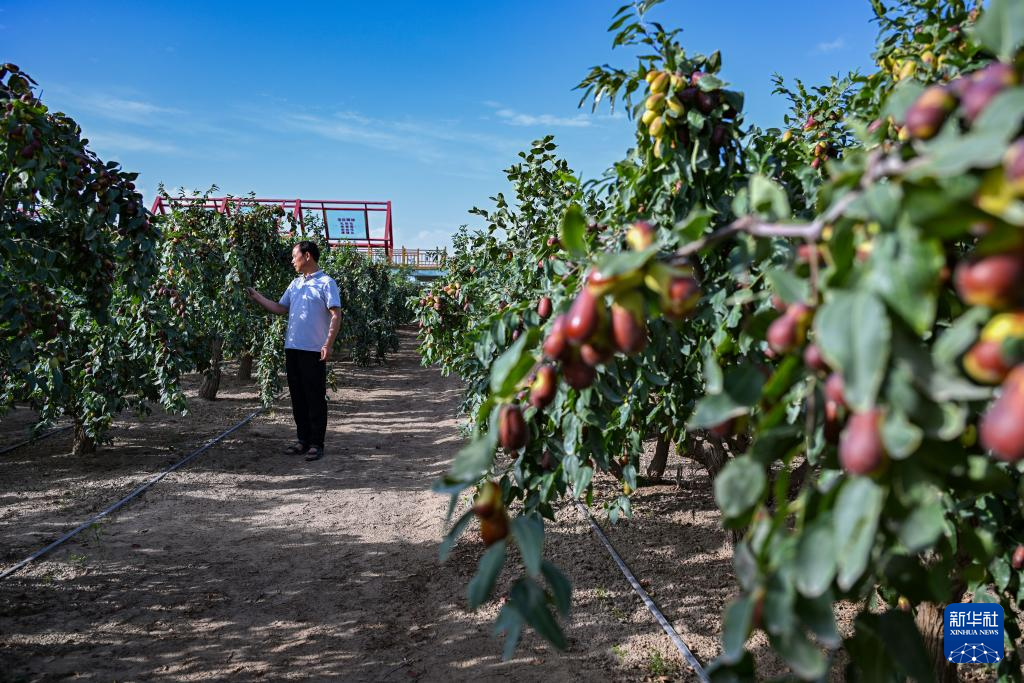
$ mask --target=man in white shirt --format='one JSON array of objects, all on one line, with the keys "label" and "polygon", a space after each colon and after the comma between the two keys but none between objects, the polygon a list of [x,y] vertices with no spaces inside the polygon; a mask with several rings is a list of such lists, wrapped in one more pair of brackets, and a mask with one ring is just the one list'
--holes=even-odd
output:
[{"label": "man in white shirt", "polygon": [[298,454],[308,453],[306,460],[313,461],[323,457],[327,418],[326,383],[326,361],[330,359],[332,347],[340,328],[340,297],[336,282],[319,268],[319,248],[313,241],[300,241],[292,249],[292,264],[299,276],[291,283],[277,303],[249,287],[249,297],[271,313],[289,316],[285,343],[287,376],[298,441],[287,449],[287,453]]}]

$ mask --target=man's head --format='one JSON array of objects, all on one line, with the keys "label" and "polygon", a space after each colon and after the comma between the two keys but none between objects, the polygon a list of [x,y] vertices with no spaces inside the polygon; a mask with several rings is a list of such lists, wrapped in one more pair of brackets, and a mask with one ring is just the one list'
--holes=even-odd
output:
[{"label": "man's head", "polygon": [[301,274],[311,274],[319,270],[318,262],[320,253],[319,248],[313,241],[303,240],[298,243],[293,247],[292,254],[292,264],[296,271]]}]

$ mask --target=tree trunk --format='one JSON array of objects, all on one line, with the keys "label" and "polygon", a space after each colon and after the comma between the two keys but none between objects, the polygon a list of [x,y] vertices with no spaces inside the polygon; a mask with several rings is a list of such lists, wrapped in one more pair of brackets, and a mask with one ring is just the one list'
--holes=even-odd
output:
[{"label": "tree trunk", "polygon": [[76,421],[74,425],[74,434],[72,451],[72,455],[77,456],[87,454],[91,454],[96,452],[96,442],[85,432],[84,427],[80,422]]},{"label": "tree trunk", "polygon": [[650,481],[658,481],[662,479],[667,465],[667,459],[669,451],[670,442],[666,434],[663,434],[658,437],[655,453],[653,458],[647,469],[647,476]]},{"label": "tree trunk", "polygon": [[958,679],[956,666],[947,660],[944,650],[944,606],[926,602],[918,605],[915,617],[915,623],[931,659],[937,683],[956,683]]},{"label": "tree trunk", "polygon": [[210,365],[204,373],[203,380],[200,386],[199,393],[200,397],[207,400],[215,400],[219,387],[221,376],[221,366],[223,342],[222,338],[215,338],[211,344],[211,358]]},{"label": "tree trunk", "polygon": [[[701,430],[696,432],[687,433],[685,444],[686,455],[690,457],[707,471],[712,488],[715,480],[728,461],[730,454],[729,448],[723,439],[709,432]],[[742,537],[742,530],[732,529],[729,536],[733,547],[737,545]]]},{"label": "tree trunk", "polygon": [[704,431],[700,431],[686,434],[685,446],[686,454],[705,468],[712,483],[725,465],[729,458],[729,454],[722,439]]},{"label": "tree trunk", "polygon": [[790,476],[788,491],[789,499],[792,500],[798,495],[802,488],[807,475],[810,471],[810,461],[804,460],[798,467],[793,470]]},{"label": "tree trunk", "polygon": [[253,357],[250,353],[245,353],[239,358],[238,377],[239,381],[252,381]]}]

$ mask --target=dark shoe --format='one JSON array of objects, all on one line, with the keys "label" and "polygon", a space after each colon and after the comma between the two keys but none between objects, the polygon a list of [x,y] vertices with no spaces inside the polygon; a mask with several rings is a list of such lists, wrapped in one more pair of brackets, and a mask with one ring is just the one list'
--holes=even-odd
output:
[{"label": "dark shoe", "polygon": [[309,448],[309,453],[305,459],[308,462],[315,461],[320,459],[324,456],[324,451],[323,447],[317,446],[313,446]]},{"label": "dark shoe", "polygon": [[304,454],[310,450],[310,445],[297,441],[296,443],[288,447],[285,452],[289,454]]}]

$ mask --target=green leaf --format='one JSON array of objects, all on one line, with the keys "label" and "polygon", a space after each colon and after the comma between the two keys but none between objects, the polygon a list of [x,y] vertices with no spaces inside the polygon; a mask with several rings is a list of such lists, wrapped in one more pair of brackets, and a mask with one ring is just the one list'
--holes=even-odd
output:
[{"label": "green leaf", "polygon": [[626,251],[603,255],[598,261],[595,267],[604,277],[613,277],[637,271],[645,266],[649,260],[658,253],[659,247],[655,244],[641,251]]},{"label": "green leaf", "polygon": [[711,221],[712,214],[704,209],[695,208],[688,214],[686,218],[676,223],[673,230],[682,237],[682,242],[685,243],[693,241],[701,237],[705,232]]},{"label": "green leaf", "polygon": [[899,530],[899,537],[904,546],[913,554],[930,548],[942,534],[944,527],[944,510],[939,501],[935,500],[916,507],[902,524]]},{"label": "green leaf", "polygon": [[543,554],[544,528],[541,519],[534,515],[526,515],[517,517],[511,521],[511,533],[520,549],[524,565],[531,576],[536,576],[540,574]]},{"label": "green leaf", "polygon": [[940,272],[945,264],[945,254],[940,241],[932,239],[920,239],[912,230],[901,230],[897,233],[880,235],[875,240],[869,264],[868,282],[872,289],[880,294],[894,311],[901,316],[913,330],[922,335],[931,329],[935,318]]},{"label": "green leaf", "polygon": [[557,648],[564,650],[568,644],[556,620],[548,608],[546,595],[542,588],[535,582],[527,577],[523,577],[514,584],[509,594],[508,605],[519,612],[525,622],[534,628],[538,634]]},{"label": "green leaf", "polygon": [[713,75],[706,74],[700,78],[697,83],[697,87],[704,92],[709,92],[721,90],[725,85],[725,83]]},{"label": "green leaf", "polygon": [[913,424],[901,410],[893,409],[886,413],[884,422],[881,430],[883,442],[888,453],[892,458],[898,460],[907,458],[917,450],[923,439],[924,435],[922,430],[917,425]]},{"label": "green leaf", "polygon": [[850,656],[851,666],[858,676],[858,680],[869,681],[897,681],[896,671],[889,657],[879,656],[886,651],[885,643],[881,641],[876,631],[877,615],[862,611],[855,620],[855,631],[853,637],[847,638],[843,647]]},{"label": "green leaf", "polygon": [[490,385],[492,393],[501,398],[506,398],[515,393],[518,384],[529,372],[536,362],[533,355],[526,350],[535,345],[539,336],[539,328],[532,327],[515,342],[494,363],[491,368]]},{"label": "green leaf", "polygon": [[805,378],[805,371],[801,359],[791,354],[785,358],[765,384],[762,390],[762,398],[769,404],[776,402],[797,382]]},{"label": "green leaf", "polygon": [[773,648],[790,666],[796,675],[807,680],[817,679],[823,677],[827,670],[827,660],[822,652],[801,633],[795,630],[779,635],[769,634],[769,639]]},{"label": "green leaf", "polygon": [[984,589],[976,591],[974,597],[973,602],[977,603],[992,604],[999,604],[999,599],[991,593],[988,588],[984,588]]},{"label": "green leaf", "polygon": [[898,185],[886,183],[877,183],[870,186],[858,200],[853,203],[848,214],[852,217],[858,217],[866,221],[876,221],[884,225],[893,224],[898,214],[903,194]]},{"label": "green leaf", "polygon": [[699,401],[687,426],[691,430],[716,426],[730,419],[747,413],[760,399],[764,378],[758,370],[750,364],[731,368],[725,374],[722,393],[706,396]]},{"label": "green leaf", "polygon": [[[796,616],[794,611],[796,595],[793,585],[783,573],[779,572],[769,575],[765,595],[763,607],[763,615],[764,629],[770,634],[784,634],[795,630],[797,626]],[[772,547],[772,552],[776,551],[778,547]]]},{"label": "green leaf", "polygon": [[567,577],[552,563],[546,560],[542,562],[541,571],[551,591],[553,601],[556,607],[563,616],[568,617],[571,609],[571,583]]},{"label": "green leaf", "polygon": [[1016,87],[1006,89],[995,97],[972,124],[972,130],[987,131],[1012,137],[1017,133],[1021,120],[1024,115],[1024,88]]},{"label": "green leaf", "polygon": [[881,118],[891,116],[897,121],[904,121],[906,112],[923,91],[925,86],[915,79],[906,79],[897,83],[882,109]]},{"label": "green leaf", "polygon": [[989,570],[995,583],[997,589],[1001,592],[1005,590],[1012,576],[1011,567],[1004,557],[996,556],[989,565]]},{"label": "green leaf", "polygon": [[737,580],[740,586],[743,590],[748,592],[753,590],[757,581],[759,571],[756,560],[748,544],[743,541],[736,545],[733,557],[733,564]]},{"label": "green leaf", "polygon": [[634,491],[637,487],[637,474],[636,469],[632,463],[629,463],[623,469],[623,479]]},{"label": "green leaf", "polygon": [[983,11],[982,15],[971,30],[972,37],[988,51],[1006,61],[1012,61],[1018,48],[1024,43],[1024,4],[1017,0],[991,0],[988,7]]},{"label": "green leaf", "polygon": [[973,307],[953,322],[953,324],[940,334],[932,349],[932,356],[937,366],[956,367],[959,357],[968,350],[977,338],[979,327],[987,321],[990,314],[984,307]]},{"label": "green leaf", "polygon": [[813,598],[823,595],[829,587],[837,570],[836,541],[833,531],[833,522],[831,513],[821,513],[809,523],[801,535],[794,564],[796,589],[805,596]]},{"label": "green leaf", "polygon": [[593,469],[588,466],[581,464],[579,459],[576,455],[572,455],[563,459],[563,470],[567,483],[573,486],[573,493],[574,497],[579,498],[590,482],[593,475]]},{"label": "green leaf", "polygon": [[502,607],[495,624],[494,631],[495,635],[506,634],[506,640],[504,645],[502,658],[506,661],[512,657],[519,641],[524,623],[523,619],[519,612],[507,604]]},{"label": "green leaf", "polygon": [[788,219],[790,215],[790,205],[785,190],[779,185],[770,179],[759,174],[755,174],[751,177],[749,185],[749,193],[751,208],[758,213],[767,214],[772,218],[777,220]]},{"label": "green leaf", "polygon": [[506,540],[502,539],[495,543],[486,550],[479,562],[477,571],[467,587],[467,601],[470,609],[474,610],[486,601],[491,594],[499,573],[505,561],[506,549]]},{"label": "green leaf", "polygon": [[445,561],[448,555],[463,532],[473,518],[473,511],[471,507],[460,517],[452,528],[445,537],[440,545],[439,554],[440,561]]},{"label": "green leaf", "polygon": [[914,622],[914,618],[910,613],[899,610],[890,610],[877,616],[876,627],[881,641],[884,643],[890,658],[896,665],[917,682],[922,683],[935,680],[930,658]]},{"label": "green leaf", "polygon": [[879,486],[866,477],[855,477],[846,481],[838,495],[834,510],[834,536],[837,544],[838,586],[844,591],[849,590],[862,575],[868,564],[884,499],[884,495]]},{"label": "green leaf", "polygon": [[585,240],[586,220],[581,207],[573,203],[567,210],[560,223],[560,237],[562,245],[568,250],[571,255],[577,258],[586,257],[587,249]]},{"label": "green leaf", "polygon": [[832,596],[830,592],[813,599],[798,597],[796,604],[796,611],[801,621],[818,639],[826,647],[832,649],[836,648],[841,644],[842,640],[836,625]]},{"label": "green leaf", "polygon": [[745,513],[756,504],[765,490],[767,479],[763,467],[748,456],[742,456],[727,463],[714,482],[714,493],[717,504],[727,518],[737,518]]},{"label": "green leaf", "polygon": [[483,437],[473,441],[458,452],[452,465],[450,476],[457,481],[466,482],[474,482],[480,479],[489,468],[493,460],[495,449],[495,443],[493,439]]},{"label": "green leaf", "polygon": [[747,638],[752,628],[755,605],[754,596],[747,594],[731,603],[725,611],[722,638],[722,645],[723,649],[720,659],[727,664],[731,664],[740,660],[744,653],[744,646]]},{"label": "green leaf", "polygon": [[706,389],[708,393],[713,394],[721,393],[723,389],[723,374],[712,349],[708,345],[703,355],[703,371]]},{"label": "green leaf", "polygon": [[766,279],[773,292],[777,295],[786,303],[806,303],[809,298],[810,287],[808,283],[788,270],[781,268],[773,268],[766,273]]},{"label": "green leaf", "polygon": [[816,342],[830,365],[840,371],[844,379],[844,391],[847,403],[854,411],[864,412],[873,406],[883,379],[888,362],[892,329],[885,307],[872,292],[864,291],[852,292],[837,290],[815,317]]},{"label": "green leaf", "polygon": [[973,168],[987,168],[998,164],[1008,144],[1017,133],[1024,111],[1024,88],[1012,88],[1000,93],[986,108],[973,125],[971,131],[963,135],[941,135],[924,146],[923,161],[907,172],[906,177],[912,180],[958,176]]},{"label": "green leaf", "polygon": [[804,432],[799,426],[785,424],[765,429],[760,429],[748,451],[748,455],[767,468],[777,459],[782,459],[797,447],[802,447],[805,442]]}]

